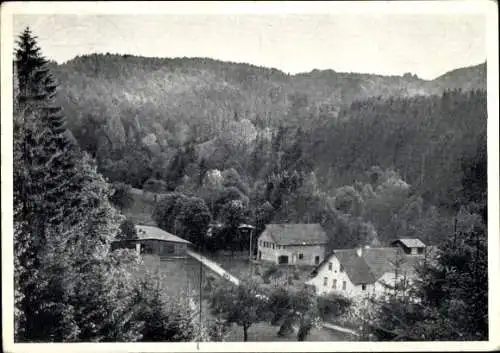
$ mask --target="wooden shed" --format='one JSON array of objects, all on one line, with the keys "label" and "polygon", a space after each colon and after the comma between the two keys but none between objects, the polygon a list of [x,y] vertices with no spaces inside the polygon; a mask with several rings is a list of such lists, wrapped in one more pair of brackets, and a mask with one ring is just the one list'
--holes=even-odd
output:
[{"label": "wooden shed", "polygon": [[186,251],[191,243],[186,240],[165,231],[157,227],[141,225],[136,225],[138,239],[127,239],[116,241],[112,243],[112,249],[123,248],[136,249],[141,254],[153,254],[162,257],[187,257]]}]

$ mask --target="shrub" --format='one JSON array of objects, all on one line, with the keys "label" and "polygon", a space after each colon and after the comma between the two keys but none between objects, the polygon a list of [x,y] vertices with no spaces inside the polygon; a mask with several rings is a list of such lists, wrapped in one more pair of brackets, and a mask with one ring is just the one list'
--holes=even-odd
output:
[{"label": "shrub", "polygon": [[132,187],[129,185],[121,182],[117,182],[112,184],[112,193],[109,199],[112,204],[122,210],[131,206],[134,200],[132,194]]},{"label": "shrub", "polygon": [[131,220],[127,219],[125,219],[120,225],[120,231],[117,235],[118,240],[119,239],[138,239],[137,231],[134,224]]},{"label": "shrub", "polygon": [[272,276],[276,274],[278,272],[278,268],[275,264],[271,264],[271,266],[266,269],[262,275],[262,276],[265,280],[266,278],[268,279]]},{"label": "shrub", "polygon": [[334,294],[330,294],[324,297],[322,296],[318,297],[318,308],[320,315],[323,319],[334,316],[340,316],[345,313],[347,309],[351,306],[352,303],[350,299],[340,295]]}]

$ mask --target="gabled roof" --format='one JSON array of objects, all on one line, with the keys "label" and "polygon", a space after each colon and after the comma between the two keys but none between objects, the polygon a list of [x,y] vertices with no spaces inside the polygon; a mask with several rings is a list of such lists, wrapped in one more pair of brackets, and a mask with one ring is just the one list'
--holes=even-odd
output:
[{"label": "gabled roof", "polygon": [[318,270],[331,260],[334,255],[343,267],[347,275],[353,284],[370,284],[374,283],[382,276],[386,273],[395,271],[397,264],[400,270],[412,274],[419,262],[423,261],[423,256],[409,256],[396,247],[390,248],[363,248],[360,257],[357,253],[357,249],[348,249],[334,250],[331,255],[327,257]]},{"label": "gabled roof", "polygon": [[408,248],[423,248],[427,246],[420,240],[416,238],[405,238],[403,239],[398,239],[392,242],[392,244],[400,242],[401,243]]},{"label": "gabled roof", "polygon": [[140,240],[151,239],[166,241],[180,243],[191,244],[191,242],[174,235],[163,230],[157,227],[141,225],[136,225],[137,235]]},{"label": "gabled roof", "polygon": [[276,244],[281,245],[322,245],[327,244],[328,240],[327,236],[320,224],[268,224],[265,229],[262,235],[266,235],[273,239]]},{"label": "gabled roof", "polygon": [[334,252],[334,256],[336,256],[343,268],[352,283],[357,284],[363,284],[374,283],[376,279],[371,272],[370,268],[366,262],[362,257],[358,257],[355,249],[346,249],[344,250],[338,250]]}]

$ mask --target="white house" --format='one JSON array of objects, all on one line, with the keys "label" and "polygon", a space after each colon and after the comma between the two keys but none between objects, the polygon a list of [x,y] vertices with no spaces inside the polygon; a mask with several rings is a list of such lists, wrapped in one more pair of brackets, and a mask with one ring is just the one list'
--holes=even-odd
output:
[{"label": "white house", "polygon": [[357,297],[365,295],[373,295],[378,296],[387,293],[395,283],[405,279],[406,284],[410,285],[415,276],[415,267],[424,260],[426,251],[418,249],[425,249],[425,245],[418,239],[399,239],[392,243],[393,247],[377,248],[364,248],[335,250],[314,270],[315,276],[305,284],[312,286],[317,294],[322,295],[333,293],[341,294],[347,297]]},{"label": "white house", "polygon": [[320,224],[268,224],[263,233],[259,236],[257,244],[258,248],[257,259],[263,261],[267,261],[279,264],[308,265],[310,266],[319,265],[324,259],[328,239],[325,232]]}]

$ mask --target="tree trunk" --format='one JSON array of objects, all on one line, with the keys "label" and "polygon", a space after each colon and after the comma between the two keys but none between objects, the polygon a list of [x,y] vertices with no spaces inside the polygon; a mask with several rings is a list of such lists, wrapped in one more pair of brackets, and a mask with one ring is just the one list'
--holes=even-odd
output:
[{"label": "tree trunk", "polygon": [[286,317],[281,325],[279,330],[277,334],[280,336],[285,337],[290,335],[294,332],[293,327],[293,320],[290,316]]},{"label": "tree trunk", "polygon": [[243,325],[243,329],[244,335],[243,341],[246,342],[248,341],[248,328],[250,328],[246,325]]},{"label": "tree trunk", "polygon": [[310,324],[306,322],[301,322],[299,328],[297,335],[297,341],[305,341],[310,332],[311,328]]}]

